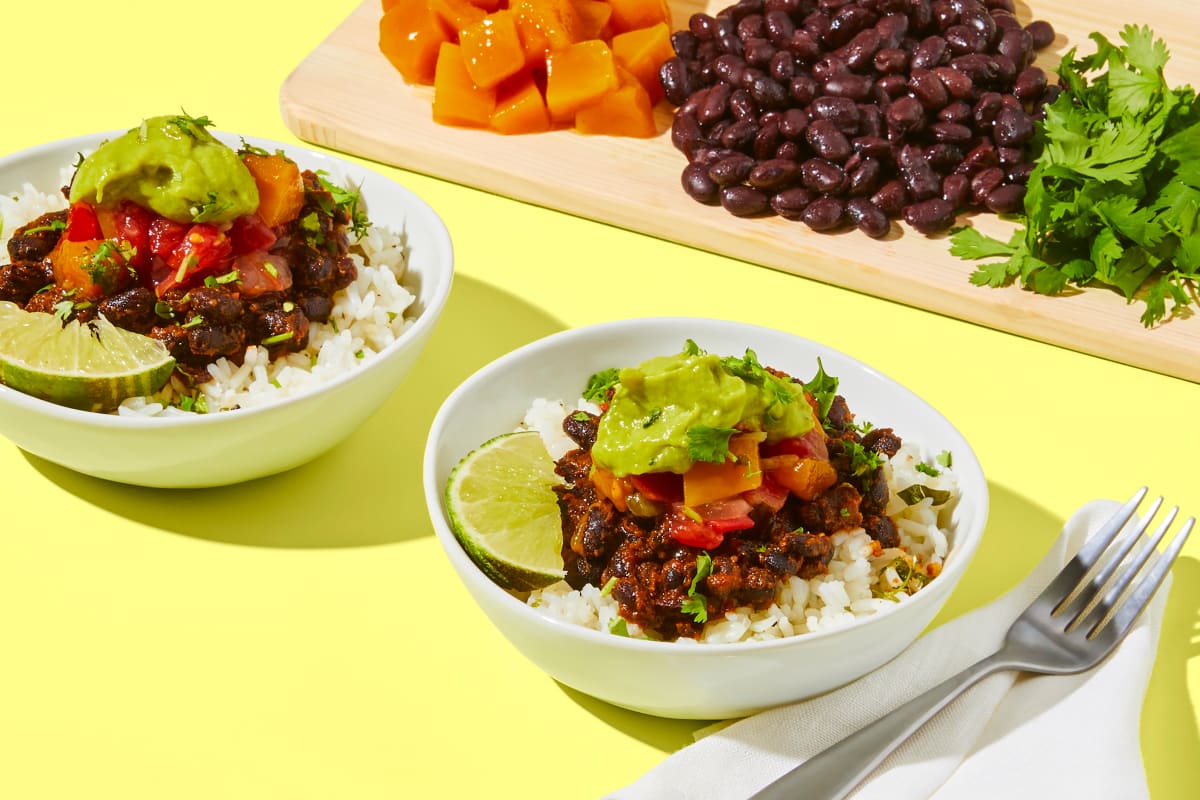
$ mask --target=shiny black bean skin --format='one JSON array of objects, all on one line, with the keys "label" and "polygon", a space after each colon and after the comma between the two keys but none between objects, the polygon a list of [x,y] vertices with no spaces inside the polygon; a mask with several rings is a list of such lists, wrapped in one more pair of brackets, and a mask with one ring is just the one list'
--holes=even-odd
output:
[{"label": "shiny black bean skin", "polygon": [[889,49],[899,49],[904,41],[909,29],[909,17],[902,13],[886,13],[874,26],[880,37],[880,48]]},{"label": "shiny black bean skin", "polygon": [[1003,183],[1005,176],[1004,170],[999,167],[990,167],[979,172],[971,178],[971,196],[972,202],[978,205],[983,205],[988,195]]},{"label": "shiny black bean skin", "polygon": [[704,101],[697,110],[697,120],[703,127],[727,115],[729,108],[729,100],[733,90],[731,85],[722,81],[712,86],[706,96]]},{"label": "shiny black bean skin", "polygon": [[942,187],[942,198],[951,204],[957,210],[965,207],[970,197],[970,180],[963,174],[950,174],[943,178]]},{"label": "shiny black bean skin", "polygon": [[934,21],[940,31],[944,31],[948,28],[959,23],[959,11],[957,6],[945,0],[936,0],[931,6]]},{"label": "shiny black bean skin", "polygon": [[862,158],[861,162],[849,175],[847,193],[851,197],[868,196],[875,192],[880,186],[883,173],[883,166],[877,158]]},{"label": "shiny black bean skin", "polygon": [[673,146],[681,152],[689,156],[694,150],[698,143],[707,143],[703,135],[700,125],[693,117],[681,114],[676,114],[672,122],[671,139]]},{"label": "shiny black bean skin", "polygon": [[862,115],[858,105],[851,98],[823,95],[814,99],[810,106],[809,111],[813,118],[826,120],[834,124],[839,130],[848,133],[858,129]]},{"label": "shiny black bean skin", "polygon": [[788,87],[788,92],[793,101],[802,106],[812,103],[818,94],[818,86],[816,82],[810,75],[804,74],[797,74],[790,81]]},{"label": "shiny black bean skin", "polygon": [[885,117],[888,124],[903,132],[910,132],[919,130],[923,128],[925,119],[924,110],[919,100],[910,96],[905,96],[896,99],[888,108],[885,113]]},{"label": "shiny black bean skin", "polygon": [[823,231],[832,230],[842,226],[845,222],[845,205],[843,201],[834,197],[820,197],[809,204],[801,214],[800,220],[814,231]]},{"label": "shiny black bean skin", "polygon": [[873,238],[880,238],[886,235],[890,230],[890,222],[886,214],[867,199],[862,197],[856,197],[847,202],[845,208],[846,217],[862,232]]},{"label": "shiny black bean skin", "polygon": [[725,158],[739,153],[727,148],[720,147],[698,146],[693,152],[691,158],[691,162],[710,166]]},{"label": "shiny black bean skin", "polygon": [[844,162],[853,151],[849,141],[837,126],[829,120],[819,119],[812,122],[808,127],[805,133],[806,140],[814,152],[820,157],[832,162]]},{"label": "shiny black bean skin", "polygon": [[878,207],[890,218],[898,218],[909,202],[910,198],[901,180],[892,180],[887,182],[870,198],[872,203]]},{"label": "shiny black bean skin", "polygon": [[759,109],[746,89],[737,88],[731,94],[729,100],[729,110],[734,117],[739,120],[746,120],[757,123]]},{"label": "shiny black bean skin", "polygon": [[715,36],[716,28],[716,23],[715,18],[708,14],[702,13],[695,13],[689,19],[689,31],[700,40],[710,40]]},{"label": "shiny black bean skin", "polygon": [[814,192],[821,194],[842,194],[849,181],[843,169],[836,164],[817,158],[811,158],[801,163],[801,179],[804,186]]},{"label": "shiny black bean skin", "polygon": [[984,92],[977,100],[972,110],[972,115],[976,131],[983,133],[990,130],[996,116],[1003,105],[1002,96],[996,92]]},{"label": "shiny black bean skin", "polygon": [[842,50],[843,56],[847,64],[852,70],[861,71],[873,65],[874,57],[880,46],[880,35],[874,28],[869,28],[859,32]]},{"label": "shiny black bean skin", "polygon": [[992,86],[1000,74],[1000,68],[994,57],[978,53],[972,53],[954,58],[950,61],[950,66],[967,75],[978,86]]},{"label": "shiny black bean skin", "polygon": [[954,221],[955,211],[951,203],[940,197],[936,197],[907,206],[903,213],[904,220],[915,230],[924,234],[936,233],[950,228]]},{"label": "shiny black bean skin", "polygon": [[1026,192],[1026,186],[1018,184],[1005,184],[994,189],[984,198],[984,203],[987,208],[995,213],[1001,214],[1008,213],[1015,213],[1023,210],[1023,203]]},{"label": "shiny black bean skin", "polygon": [[765,39],[767,32],[764,18],[761,14],[753,13],[741,18],[735,26],[735,32],[738,38],[745,42],[754,39]]},{"label": "shiny black bean skin", "polygon": [[661,65],[659,73],[660,82],[667,100],[674,105],[681,106],[685,104],[693,89],[688,75],[686,63],[682,58],[677,56],[669,59]]},{"label": "shiny black bean skin", "polygon": [[767,76],[761,76],[755,80],[750,88],[751,96],[760,108],[782,108],[787,106],[788,91],[783,84]]},{"label": "shiny black bean skin", "polygon": [[696,58],[698,47],[698,41],[694,34],[686,30],[680,30],[672,33],[670,39],[673,51],[681,58],[686,61]]},{"label": "shiny black bean skin", "polygon": [[777,123],[771,122],[763,122],[752,146],[752,153],[757,160],[765,160],[772,157],[783,140]]},{"label": "shiny black bean skin", "polygon": [[1047,47],[1054,41],[1055,33],[1051,24],[1043,20],[1036,20],[1029,23],[1025,28],[1032,38],[1034,47],[1040,49]]},{"label": "shiny black bean skin", "polygon": [[743,153],[734,153],[718,161],[710,166],[708,170],[709,177],[721,187],[743,183],[756,163],[755,159]]},{"label": "shiny black bean skin", "polygon": [[1032,37],[1027,31],[1017,28],[1004,31],[996,48],[997,52],[1009,58],[1019,67],[1027,66],[1032,60],[1034,52]]},{"label": "shiny black bean skin", "polygon": [[824,94],[848,98],[858,101],[864,100],[869,97],[874,84],[870,77],[851,73],[832,76],[823,82]]},{"label": "shiny black bean skin", "polygon": [[998,165],[999,161],[995,146],[989,142],[981,144],[967,152],[956,171],[967,176],[971,176],[981,171]]},{"label": "shiny black bean skin", "polygon": [[977,31],[964,25],[959,24],[948,28],[943,34],[949,50],[953,56],[958,56],[982,52],[987,47],[987,43],[983,36]]},{"label": "shiny black bean skin", "polygon": [[768,195],[757,189],[743,185],[723,186],[719,192],[720,203],[724,209],[735,216],[744,217],[760,215],[768,211],[770,207]]},{"label": "shiny black bean skin", "polygon": [[768,65],[768,73],[772,79],[778,82],[786,89],[795,75],[796,70],[794,57],[785,51],[781,50],[775,53]]},{"label": "shiny black bean skin", "polygon": [[787,187],[799,177],[799,165],[793,160],[775,158],[758,163],[751,171],[747,178],[747,183],[754,188],[773,193],[781,190]]},{"label": "shiny black bean skin", "polygon": [[921,201],[938,196],[941,188],[941,179],[926,159],[921,148],[913,145],[907,145],[901,148],[897,156],[897,161],[905,187],[912,198],[917,201]]},{"label": "shiny black bean skin", "polygon": [[772,58],[780,51],[767,40],[762,38],[747,40],[743,45],[742,56],[747,64],[756,67],[763,69],[767,68]]},{"label": "shiny black bean skin", "polygon": [[947,104],[950,98],[945,85],[937,75],[929,70],[913,70],[908,81],[909,89],[925,109],[932,111],[938,111]]},{"label": "shiny black bean skin", "polygon": [[732,150],[743,150],[752,146],[759,129],[757,123],[752,119],[738,119],[722,133],[720,141],[721,145]]},{"label": "shiny black bean skin", "polygon": [[910,58],[910,69],[930,69],[945,64],[948,56],[948,46],[946,40],[940,36],[929,36],[921,41],[913,51]]},{"label": "shiny black bean skin", "polygon": [[937,142],[961,145],[970,142],[974,135],[970,128],[961,124],[945,122],[938,122],[930,126],[930,130]]},{"label": "shiny black bean skin", "polygon": [[878,137],[883,135],[886,129],[882,110],[878,105],[865,103],[858,105],[859,119],[858,125],[844,124],[838,120],[834,120],[844,132],[850,135],[873,136]]},{"label": "shiny black bean skin", "polygon": [[936,67],[932,71],[941,81],[950,97],[956,100],[963,100],[970,97],[974,90],[974,84],[968,76],[950,67]]},{"label": "shiny black bean skin", "polygon": [[960,23],[973,30],[981,36],[985,48],[990,46],[995,42],[998,31],[995,21],[982,5],[977,5],[965,8],[960,14]]},{"label": "shiny black bean skin", "polygon": [[876,71],[882,74],[902,74],[907,71],[909,64],[909,55],[907,51],[897,48],[879,49],[874,55],[872,64]]},{"label": "shiny black bean skin", "polygon": [[930,165],[936,172],[944,174],[952,171],[961,161],[963,157],[963,151],[954,144],[946,143],[938,143],[925,148],[923,155]]},{"label": "shiny black bean skin", "polygon": [[1012,89],[1013,95],[1024,103],[1035,103],[1042,99],[1047,87],[1047,78],[1045,72],[1040,67],[1030,66],[1017,75]]},{"label": "shiny black bean skin", "polygon": [[1025,151],[1023,147],[997,147],[996,151],[997,153],[999,164],[1006,169],[1021,163],[1026,156]]},{"label": "shiny black bean skin", "polygon": [[1008,108],[1003,108],[997,115],[992,127],[992,135],[997,144],[1006,147],[1020,147],[1032,137],[1035,127],[1032,119],[1025,111]]},{"label": "shiny black bean skin", "polygon": [[972,108],[968,103],[961,101],[957,101],[949,104],[939,111],[937,117],[938,121],[959,124],[969,125],[973,122],[972,117]]},{"label": "shiny black bean skin", "polygon": [[712,205],[718,203],[718,192],[720,187],[708,176],[708,168],[702,164],[695,163],[685,166],[681,176],[681,184],[686,194],[701,203]]},{"label": "shiny black bean skin", "polygon": [[810,123],[809,115],[801,108],[789,108],[780,115],[779,126],[780,133],[787,139],[795,141],[801,139]]},{"label": "shiny black bean skin", "polygon": [[794,187],[777,193],[770,198],[770,206],[779,216],[792,220],[799,220],[804,210],[814,200],[814,195],[806,189],[799,187]]},{"label": "shiny black bean skin", "polygon": [[817,60],[812,66],[811,71],[812,75],[819,83],[823,83],[835,77],[847,75],[850,71],[844,60],[835,54],[826,54]]},{"label": "shiny black bean skin", "polygon": [[1011,183],[1025,185],[1035,165],[1030,162],[1022,162],[1009,167],[1006,172],[1006,180]]},{"label": "shiny black bean skin", "polygon": [[907,93],[907,78],[899,73],[894,75],[886,75],[878,79],[876,83],[876,101],[885,107],[890,106],[890,99],[898,98]]},{"label": "shiny black bean skin", "polygon": [[720,79],[731,86],[736,86],[740,84],[742,74],[747,65],[745,59],[731,54],[722,54],[716,58],[713,64],[714,70]]},{"label": "shiny black bean skin", "polygon": [[816,39],[806,30],[798,29],[793,34],[786,46],[787,50],[794,56],[804,62],[810,63],[820,56],[821,49]]},{"label": "shiny black bean skin", "polygon": [[889,157],[891,153],[891,145],[887,140],[880,137],[864,136],[853,139],[851,143],[856,151],[866,157],[880,159]]},{"label": "shiny black bean skin", "polygon": [[775,158],[793,161],[798,163],[806,157],[808,153],[799,142],[788,140],[784,140],[777,148],[774,155]]},{"label": "shiny black bean skin", "polygon": [[772,43],[779,47],[784,47],[792,38],[796,31],[796,24],[786,12],[779,10],[773,10],[766,13],[764,20],[767,37]]}]

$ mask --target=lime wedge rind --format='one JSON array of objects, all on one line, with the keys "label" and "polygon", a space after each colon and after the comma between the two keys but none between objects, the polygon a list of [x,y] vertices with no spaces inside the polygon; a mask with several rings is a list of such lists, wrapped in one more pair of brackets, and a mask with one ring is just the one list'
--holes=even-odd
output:
[{"label": "lime wedge rind", "polygon": [[451,530],[471,558],[489,578],[504,588],[527,592],[560,581],[563,576],[561,519],[553,487],[563,481],[553,470],[554,464],[536,431],[524,431],[495,437],[467,455],[452,472],[447,484],[446,501]]},{"label": "lime wedge rind", "polygon": [[170,377],[176,363],[163,345],[154,339],[116,327],[102,317],[83,325],[74,320],[64,326],[53,315],[24,311],[12,303],[0,302],[0,381],[14,389],[58,404],[89,411],[110,411],[129,397],[150,395],[162,388]]}]

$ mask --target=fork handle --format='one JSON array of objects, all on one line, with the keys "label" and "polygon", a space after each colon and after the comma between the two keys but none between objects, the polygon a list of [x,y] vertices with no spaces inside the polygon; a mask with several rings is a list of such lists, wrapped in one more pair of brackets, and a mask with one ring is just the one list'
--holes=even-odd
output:
[{"label": "fork handle", "polygon": [[966,689],[991,673],[1013,667],[996,653],[979,661],[947,679],[795,767],[752,796],[749,800],[841,800],[899,745]]}]

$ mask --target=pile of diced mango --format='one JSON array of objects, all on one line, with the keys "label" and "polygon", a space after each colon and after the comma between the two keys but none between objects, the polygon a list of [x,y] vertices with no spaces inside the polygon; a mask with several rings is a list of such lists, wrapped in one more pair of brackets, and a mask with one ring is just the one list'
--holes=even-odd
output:
[{"label": "pile of diced mango", "polygon": [[661,64],[673,55],[670,39],[670,15],[666,0],[382,0],[379,47],[408,83],[434,86],[432,115],[441,124],[487,128],[506,134],[531,133],[572,126],[581,133],[641,137],[656,135],[652,106],[663,96],[657,73]]}]

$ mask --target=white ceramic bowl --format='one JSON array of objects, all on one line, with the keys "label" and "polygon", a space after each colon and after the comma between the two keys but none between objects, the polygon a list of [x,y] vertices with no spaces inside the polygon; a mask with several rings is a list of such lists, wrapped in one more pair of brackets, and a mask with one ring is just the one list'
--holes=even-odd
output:
[{"label": "white ceramic bowl", "polygon": [[[367,419],[395,390],[428,340],[449,295],[453,272],[453,254],[449,235],[439,216],[412,192],[379,174],[329,154],[247,136],[245,141],[272,152],[280,148],[304,169],[325,170],[333,181],[359,185],[372,223],[405,232],[410,250],[406,285],[417,298],[411,310],[416,320],[400,337],[359,369],[313,389],[266,406],[185,417],[141,418],[86,412],[52,404],[0,385],[0,432],[22,449],[76,471],[121,482],[154,487],[198,487],[228,484],[277,473],[307,462],[337,444]],[[47,193],[62,185],[60,170],[122,130],[54,142],[0,159],[0,191],[18,192],[26,182]],[[236,148],[242,136],[216,132],[217,137]]]},{"label": "white ceramic bowl", "polygon": [[[602,324],[557,334],[522,347],[479,370],[448,397],[433,422],[424,456],[424,489],[435,532],[462,582],[495,625],[526,656],[561,683],[614,704],[650,714],[680,718],[710,719],[740,716],[826,691],[867,673],[894,657],[916,638],[936,614],[965,571],[980,541],[988,511],[988,487],[972,449],[950,422],[911,391],[860,362],[830,348],[790,334],[741,323],[700,319],[650,318]],[[740,355],[750,346],[762,362],[806,379],[815,373],[819,355],[827,373],[840,379],[839,389],[858,419],[893,428],[905,441],[918,443],[929,457],[949,449],[963,494],[952,515],[951,544],[942,573],[909,600],[842,628],[772,641],[698,645],[635,640],[551,620],[491,582],[474,564],[450,531],[444,499],[445,484],[456,462],[481,443],[516,426],[535,397],[572,401],[579,397],[589,375],[604,368],[637,364],[648,357],[680,352],[687,337],[718,355]]]}]

